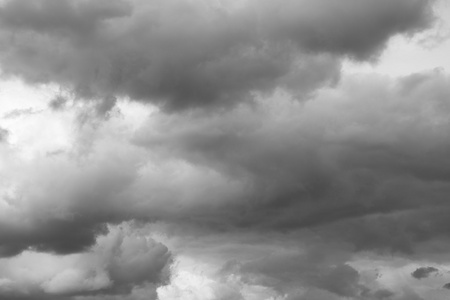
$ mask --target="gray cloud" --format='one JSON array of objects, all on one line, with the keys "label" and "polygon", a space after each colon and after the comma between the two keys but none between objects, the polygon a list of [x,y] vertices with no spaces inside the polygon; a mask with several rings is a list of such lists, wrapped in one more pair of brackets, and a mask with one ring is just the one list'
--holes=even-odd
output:
[{"label": "gray cloud", "polygon": [[0,232],[0,236],[2,240],[2,244],[0,247],[0,257],[14,256],[29,248],[41,251],[49,251],[61,254],[67,254],[79,252],[85,250],[95,242],[95,238],[97,234],[101,233],[104,226],[99,224],[98,219],[94,223],[82,220],[76,222],[52,220],[45,222],[34,224],[34,228],[16,228],[9,226],[4,226]]},{"label": "gray cloud", "polygon": [[417,279],[421,279],[426,278],[433,274],[433,273],[437,273],[440,271],[436,268],[432,267],[420,267],[422,268],[417,268],[413,273],[412,271],[411,276]]},{"label": "gray cloud", "polygon": [[312,3],[305,1],[288,1],[274,2],[267,1],[263,3],[270,7],[266,12],[272,16],[268,16],[269,22],[273,22],[273,29],[279,36],[287,36],[309,51],[328,51],[351,56],[357,59],[367,59],[377,54],[383,47],[387,39],[391,36],[398,33],[412,33],[425,25],[430,21],[431,15],[427,7],[430,2],[424,1],[351,1],[346,1],[338,5],[332,1],[320,1]]},{"label": "gray cloud", "polygon": [[[163,3],[162,10],[152,11],[154,3],[117,3],[116,12],[101,12],[106,6],[88,17],[82,12],[93,2],[64,2],[38,1],[6,4],[4,13],[15,17],[4,21],[3,35],[16,30],[16,40],[26,43],[25,36],[34,38],[34,45],[59,45],[60,55],[33,62],[46,65],[44,78],[25,62],[17,71],[30,81],[56,81],[91,99],[70,106],[72,99],[56,98],[43,113],[63,117],[81,107],[81,113],[69,116],[78,122],[68,147],[53,155],[36,154],[29,159],[14,155],[14,144],[1,144],[0,195],[0,299],[130,299],[188,299],[200,294],[215,300],[282,298],[289,300],[320,299],[428,299],[426,295],[396,286],[382,286],[388,279],[366,276],[354,261],[377,252],[381,257],[387,249],[391,255],[434,261],[430,251],[445,253],[447,248],[440,244],[448,240],[448,145],[449,77],[442,71],[415,74],[396,80],[372,75],[340,76],[340,57],[373,60],[389,37],[396,33],[412,33],[426,25],[426,2],[364,3],[348,15],[368,17],[365,5],[383,16],[383,6],[389,7],[388,19],[401,13],[398,7],[410,5],[400,25],[389,19],[379,28],[375,19],[359,26],[343,11],[332,15],[324,1],[300,14],[301,4],[280,0],[279,7],[267,2],[260,3],[258,32],[253,32],[248,5],[228,12],[222,8],[180,6],[180,2]],[[225,266],[200,283],[204,289],[188,290],[171,272],[177,257],[206,265]],[[170,114],[155,110],[137,131],[126,127],[127,118],[118,111],[126,104],[114,96],[128,95],[144,102],[151,101],[180,113]],[[129,219],[153,224],[141,235],[135,235],[140,226],[111,235],[111,228]],[[116,67],[111,62],[122,64],[124,77],[116,79],[117,89],[112,88],[113,79],[102,77]],[[162,84],[148,87],[133,74],[138,66],[143,66],[142,79],[154,78]],[[138,32],[151,22],[162,31],[161,36],[144,33],[135,41]],[[55,5],[50,10],[68,18],[67,26],[40,9]],[[191,16],[212,16],[210,28],[200,28],[205,20],[191,21]],[[187,18],[169,25],[175,7]],[[22,110],[23,118],[7,117],[8,124],[35,117]],[[226,110],[181,110],[193,107],[224,107],[234,104]],[[161,64],[153,69],[145,64],[146,57],[156,57]],[[48,274],[38,272],[32,261],[47,265]],[[57,72],[52,63],[60,59],[69,63]],[[141,46],[147,43],[163,46],[153,51]],[[363,31],[372,33],[370,41],[362,41]],[[218,18],[217,11],[230,17],[233,22]],[[137,58],[130,68],[129,49]],[[31,53],[46,54],[48,49],[32,49]],[[192,37],[192,45],[180,37],[180,27],[188,40]],[[164,237],[164,245],[156,242],[152,235]],[[143,17],[150,11],[156,17],[149,21]],[[20,66],[12,59],[5,59],[11,67]],[[308,14],[316,17],[296,24]],[[238,102],[252,98],[252,106]],[[98,71],[87,70],[98,62]],[[308,98],[312,101],[298,102],[296,98]],[[31,270],[18,276],[16,270]],[[18,22],[20,13],[29,16]],[[141,16],[136,6],[145,8]],[[302,33],[291,28],[307,28]],[[417,269],[417,276],[428,270]]]},{"label": "gray cloud", "polygon": [[[70,168],[74,165],[68,165],[61,158],[49,156],[46,161],[47,165],[42,168],[37,167],[34,171],[28,169],[29,177],[19,184],[24,184],[21,195],[11,196],[9,200],[20,208],[19,215],[13,214],[10,220],[8,216],[1,220],[0,236],[2,241],[1,254],[7,256],[14,255],[30,247],[39,251],[52,251],[62,254],[74,253],[85,250],[95,242],[96,236],[105,230],[105,222],[116,223],[125,219],[117,216],[112,212],[101,213],[101,205],[113,193],[129,184],[135,174],[131,173],[125,174],[123,168],[121,174],[117,173],[110,175],[106,175],[105,170],[101,170],[98,174],[92,173],[88,176],[89,171],[80,169],[73,174]],[[36,189],[43,189],[46,199],[40,198]],[[40,184],[26,187],[28,179]],[[60,174],[56,173],[52,174],[52,167],[60,168]],[[57,188],[53,185],[57,182],[61,185]],[[19,202],[21,196],[25,201]],[[79,171],[86,172],[83,176]],[[16,220],[22,218],[20,222]]]},{"label": "gray cloud", "polygon": [[55,110],[59,110],[63,108],[66,104],[67,103],[67,99],[63,96],[61,95],[57,95],[55,98],[50,101],[49,106],[51,109]]},{"label": "gray cloud", "polygon": [[[384,78],[348,79],[335,89],[325,90],[312,101],[302,105],[282,94],[274,96],[277,101],[261,99],[256,107],[238,107],[226,113],[212,114],[193,112],[180,115],[154,114],[130,142],[129,132],[114,129],[114,118],[99,127],[84,125],[75,141],[75,149],[22,165],[11,160],[11,166],[3,176],[3,184],[14,182],[16,191],[6,198],[15,205],[5,210],[0,231],[2,256],[12,256],[28,248],[65,254],[84,250],[91,246],[106,223],[114,223],[134,219],[148,222],[160,220],[182,224],[204,225],[217,230],[292,231],[313,228],[331,241],[340,240],[353,244],[356,250],[384,249],[412,253],[416,245],[446,234],[448,209],[445,198],[449,191],[446,156],[449,147],[444,137],[448,129],[447,112],[448,77],[443,73],[433,72],[426,75],[428,79],[404,93],[402,83],[394,84]],[[422,101],[425,94],[428,102]]]},{"label": "gray cloud", "polygon": [[119,0],[115,1],[74,1],[35,0],[31,1],[5,1],[0,12],[0,19],[3,26],[11,30],[31,30],[40,33],[46,33],[62,35],[72,34],[76,36],[87,36],[93,33],[100,25],[102,21],[117,18],[128,16],[131,12],[131,6],[127,2]]},{"label": "gray cloud", "polygon": [[[13,144],[1,144],[0,195],[0,299],[147,299],[162,296],[160,286],[169,283],[171,264],[178,255],[224,266],[205,283],[212,299],[239,300],[259,291],[291,300],[308,299],[422,299],[413,291],[387,290],[374,279],[366,280],[352,261],[356,256],[387,251],[400,256],[420,258],[427,251],[446,252],[447,247],[435,247],[434,241],[448,241],[448,202],[450,170],[448,155],[449,76],[440,70],[415,74],[396,80],[374,75],[340,75],[342,58],[375,61],[390,37],[399,34],[411,35],[429,26],[431,1],[399,0],[366,1],[344,0],[337,8],[332,1],[250,1],[213,4],[199,1],[95,1],[19,0],[0,3],[0,67],[5,75],[19,76],[31,83],[54,82],[74,92],[75,105],[65,105],[73,99],[56,97],[44,113],[73,118],[79,125],[70,129],[69,146],[53,155],[37,153],[24,159]],[[122,98],[159,105],[136,131],[119,109],[125,105]],[[19,279],[13,271],[26,263],[27,257],[36,262],[44,258],[62,268],[36,278],[26,273]],[[148,232],[137,226],[129,230],[113,232],[118,223],[130,221],[154,224]],[[182,285],[172,284],[165,291],[183,299]],[[5,121],[18,122],[17,116],[32,117],[29,111],[15,111]],[[170,241],[161,245],[152,236],[155,232]],[[428,269],[417,269],[419,278]]]},{"label": "gray cloud", "polygon": [[180,110],[195,107],[229,106],[252,98],[253,92],[268,92],[278,87],[293,90],[302,98],[319,87],[336,81],[339,76],[339,56],[348,56],[361,59],[375,58],[392,35],[399,34],[411,34],[428,26],[431,20],[430,1],[419,0],[371,1],[346,0],[337,7],[330,1],[244,1],[237,9],[230,5],[215,5],[209,2],[117,0],[113,1],[88,1],[20,0],[4,2],[0,8],[0,22],[2,26],[0,33],[0,65],[4,74],[21,76],[29,82],[54,82],[75,91],[82,98],[111,99],[115,96],[127,96],[135,100],[155,103],[169,110]]},{"label": "gray cloud", "polygon": [[[319,255],[292,255],[294,256],[286,255],[288,256],[271,257],[258,261],[250,262],[243,265],[241,270],[242,274],[250,274],[259,278],[258,282],[264,285],[272,285],[278,289],[285,292],[296,286],[305,286],[314,287],[325,290],[335,295],[343,297],[358,297],[363,295],[368,289],[359,283],[359,273],[354,269],[346,264],[342,264],[332,267],[328,266],[324,263],[318,261]],[[315,261],[308,262],[304,260],[310,258]]]},{"label": "gray cloud", "polygon": [[0,142],[2,142],[6,140],[8,136],[9,132],[9,131],[5,129],[0,127]]},{"label": "gray cloud", "polygon": [[[293,251],[288,245],[284,245],[278,240],[266,247],[271,248],[271,254],[262,256],[256,250],[253,255],[261,257],[239,262],[229,261],[221,271],[220,275],[232,274],[240,277],[242,281],[248,284],[255,284],[274,288],[281,295],[288,295],[287,299],[309,299],[317,297],[321,299],[341,299],[345,298],[354,299],[397,299],[395,293],[373,287],[366,286],[357,270],[345,263],[350,257],[345,249],[341,249],[339,245],[328,243],[326,247],[316,240],[308,240],[308,246],[305,250],[301,245],[299,251]],[[220,248],[215,250],[220,251]]]},{"label": "gray cloud", "polygon": [[[195,163],[204,164],[236,178],[242,178],[251,194],[243,196],[249,201],[246,212],[239,221],[237,215],[230,216],[243,226],[263,222],[264,226],[284,228],[304,227],[354,217],[418,208],[420,195],[427,195],[430,205],[439,205],[447,191],[447,170],[438,157],[442,157],[448,146],[439,136],[445,131],[434,131],[434,136],[426,134],[433,127],[428,121],[417,123],[417,118],[423,109],[418,105],[412,110],[403,104],[413,101],[420,105],[420,96],[426,92],[436,112],[441,111],[443,120],[439,126],[446,127],[443,97],[447,93],[440,75],[428,75],[436,79],[421,87],[417,86],[416,93],[404,97],[395,86],[391,91],[373,92],[377,89],[385,89],[384,81],[362,87],[349,86],[349,93],[338,96],[335,103],[342,101],[342,108],[321,106],[320,97],[309,107],[299,111],[300,115],[294,117],[290,112],[299,108],[288,105],[284,108],[273,106],[271,112],[264,111],[248,114],[244,111],[224,116],[203,117],[199,115],[169,117],[162,122],[153,124],[153,132],[160,132],[165,134],[148,134],[144,131],[137,141],[151,149],[166,148],[171,155],[178,155]],[[428,159],[424,156],[423,147],[434,154],[434,159]],[[432,114],[436,121],[441,119],[440,113]],[[347,105],[352,105],[352,112],[345,112]],[[324,119],[330,120],[330,124],[317,122]],[[355,128],[347,127],[348,122],[355,124]],[[402,117],[410,119],[398,122]],[[281,121],[271,123],[272,118]],[[391,110],[387,116],[385,110]]]},{"label": "gray cloud", "polygon": [[374,294],[374,298],[377,299],[388,299],[394,295],[395,294],[391,291],[384,289],[379,289],[381,290],[377,290]]},{"label": "gray cloud", "polygon": [[32,108],[29,108],[25,109],[16,109],[9,112],[3,115],[3,119],[7,119],[16,118],[21,116],[26,115],[36,114],[42,112],[41,110],[36,110]]},{"label": "gray cloud", "polygon": [[[156,288],[162,284],[166,283],[169,278],[169,268],[172,261],[171,255],[166,246],[153,240],[140,235],[129,224],[123,224],[117,227],[109,227],[108,234],[97,236],[95,245],[86,251],[70,256],[59,256],[28,251],[8,261],[0,260],[1,269],[0,274],[0,298],[5,297],[12,299],[34,299],[41,297],[47,299],[70,299],[75,296],[96,297],[134,294],[136,290],[144,289],[148,296],[155,293]],[[14,270],[14,266],[20,266],[25,264],[28,268],[19,276]],[[41,263],[47,263],[46,270],[42,269]]]}]

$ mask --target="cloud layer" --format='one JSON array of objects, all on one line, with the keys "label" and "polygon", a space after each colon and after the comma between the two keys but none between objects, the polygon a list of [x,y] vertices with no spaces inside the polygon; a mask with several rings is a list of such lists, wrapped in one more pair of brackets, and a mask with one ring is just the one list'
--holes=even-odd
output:
[{"label": "cloud layer", "polygon": [[[426,246],[437,241],[446,244],[448,179],[445,160],[449,145],[444,138],[448,130],[448,76],[438,70],[423,74],[417,74],[394,81],[383,76],[346,77],[338,87],[321,90],[314,100],[302,105],[283,92],[257,101],[257,106],[240,106],[221,114],[198,112],[170,115],[155,111],[133,134],[123,115],[118,113],[99,123],[88,122],[77,129],[69,148],[36,153],[32,159],[24,160],[8,143],[4,145],[5,157],[2,178],[3,196],[1,216],[2,256],[9,257],[27,250],[66,254],[89,250],[95,244],[98,235],[105,234],[105,223],[117,224],[123,221],[161,222],[170,225],[164,232],[197,239],[202,235],[245,232],[256,238],[261,234],[290,232],[305,242],[312,243],[304,234],[312,229],[315,237],[346,251],[388,251],[408,256],[426,257],[431,254]],[[316,271],[324,277],[316,282],[316,277],[301,277],[300,283],[315,286],[341,296],[372,295],[378,291],[360,286],[358,272],[345,265],[348,257],[338,260],[340,267],[335,270],[328,266]],[[300,261],[294,253],[273,262],[283,270],[273,275],[276,280],[295,280],[296,276],[283,266],[293,268],[292,272],[305,269],[287,262]],[[352,287],[328,287],[327,276],[334,282],[334,273],[343,271],[352,278]],[[238,273],[255,272],[263,277],[265,267],[250,267],[255,262],[238,267]],[[439,247],[434,247],[432,255],[440,255]],[[49,110],[46,114],[53,115],[61,113]],[[40,118],[38,113],[27,118]]]},{"label": "cloud layer", "polygon": [[137,0],[91,1],[20,0],[3,2],[0,7],[0,64],[5,75],[19,75],[30,82],[54,82],[62,85],[83,98],[110,101],[111,96],[127,96],[135,100],[155,103],[169,110],[181,110],[193,107],[224,107],[252,98],[253,92],[269,92],[276,88],[287,88],[303,95],[328,82],[333,82],[339,75],[339,57],[347,56],[362,60],[376,57],[392,35],[399,34],[411,34],[428,26],[431,20],[430,2],[421,0],[365,1],[345,0],[337,6],[331,1],[220,1],[213,3],[209,1],[160,0],[144,1]]},{"label": "cloud layer", "polygon": [[331,0],[270,1],[106,0],[12,0],[0,2],[0,69],[5,78],[14,76],[31,85],[54,90],[43,100],[25,98],[23,106],[15,103],[21,97],[5,97],[5,105],[0,105],[0,299],[25,299],[92,300],[104,299],[281,300],[376,300],[447,299],[450,265],[446,255],[448,247],[450,172],[448,133],[450,129],[450,77],[443,68],[393,78],[387,75],[352,73],[343,67],[345,61],[376,63],[390,39],[399,35],[409,37],[433,25],[433,1],[409,0],[342,0],[338,6]]}]

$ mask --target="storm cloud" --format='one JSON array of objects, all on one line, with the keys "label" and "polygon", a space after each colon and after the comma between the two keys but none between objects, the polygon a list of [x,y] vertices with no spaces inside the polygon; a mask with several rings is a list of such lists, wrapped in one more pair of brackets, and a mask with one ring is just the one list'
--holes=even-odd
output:
[{"label": "storm cloud", "polygon": [[[425,78],[404,92],[404,85],[410,78],[402,78],[394,82],[384,77],[348,77],[337,87],[322,90],[311,102],[302,105],[283,92],[267,99],[259,99],[257,107],[244,105],[220,114],[200,112],[177,114],[154,113],[132,133],[120,114],[98,123],[86,123],[72,139],[77,148],[69,148],[54,155],[42,154],[27,162],[11,153],[2,176],[2,184],[6,189],[1,221],[2,255],[7,258],[28,250],[63,255],[88,251],[95,245],[97,237],[107,233],[105,223],[118,224],[123,221],[162,222],[168,226],[162,233],[177,236],[174,242],[184,244],[182,236],[192,237],[201,248],[203,236],[246,233],[258,240],[257,236],[264,233],[281,234],[291,232],[299,240],[326,239],[330,249],[353,253],[361,251],[386,251],[421,257],[427,253],[422,246],[438,238],[446,242],[445,234],[448,224],[446,198],[449,190],[445,160],[448,144],[442,137],[448,130],[447,110],[448,76],[438,70],[422,74]],[[310,276],[303,275],[306,266],[296,266],[292,261],[315,262],[309,258],[299,258],[294,254],[277,258],[272,267],[251,267],[255,262],[247,258],[237,270],[242,276],[255,273],[261,282],[277,291],[292,291],[289,286],[278,286],[277,281],[306,284],[339,296],[374,297],[378,288],[369,288],[361,284],[359,275],[346,265],[349,255],[330,262],[341,266],[336,270],[325,263],[322,270],[319,263],[312,264]],[[341,271],[349,276],[349,281],[339,283]],[[303,236],[312,229],[316,238]],[[176,246],[181,253],[190,247]],[[226,237],[217,244],[226,243]],[[271,261],[264,257],[264,264]]]},{"label": "storm cloud", "polygon": [[301,98],[322,85],[336,81],[340,72],[339,58],[345,56],[361,60],[376,58],[391,36],[398,34],[411,34],[427,27],[432,19],[429,1],[416,0],[374,1],[345,0],[340,2],[338,7],[331,1],[230,1],[213,3],[209,1],[159,0],[145,1],[135,0],[93,1],[17,0],[3,2],[0,7],[0,64],[4,75],[17,75],[32,83],[57,83],[76,93],[81,98],[111,102],[114,96],[126,96],[133,100],[154,103],[170,111],[182,110],[194,107],[226,107],[253,98],[255,92],[269,92],[277,88],[284,88],[297,92]]},{"label": "storm cloud", "polygon": [[[427,75],[428,81],[409,90],[409,94],[404,94],[402,88],[404,79],[393,85],[383,78],[353,78],[342,85],[337,94],[335,90],[325,91],[310,103],[302,105],[282,99],[283,95],[257,112],[243,109],[233,113],[202,117],[195,114],[182,117],[164,117],[149,124],[150,132],[140,131],[137,136],[138,143],[193,163],[206,165],[231,179],[240,178],[241,186],[236,186],[241,196],[236,203],[224,206],[219,215],[211,218],[212,222],[225,218],[223,223],[245,228],[254,226],[264,228],[293,229],[319,225],[342,220],[356,220],[362,216],[373,217],[375,223],[382,214],[414,214],[416,209],[422,207],[421,196],[427,194],[427,208],[442,211],[447,188],[447,173],[443,157],[448,145],[441,137],[447,125],[445,107],[441,106],[448,93],[446,86],[447,76],[435,71]],[[428,102],[422,102],[422,95],[427,95]],[[409,117],[399,122],[406,113]],[[424,112],[430,116],[423,118]],[[373,244],[378,239],[371,238]],[[429,151],[424,153],[423,146]],[[430,151],[434,154],[428,158]]]},{"label": "storm cloud", "polygon": [[[374,69],[393,39],[413,40],[416,35],[425,35],[436,19],[436,1],[408,0],[342,0],[338,4],[331,0],[225,1],[157,0],[8,0],[0,1],[0,96],[5,104],[0,103],[0,299],[96,300],[100,299],[217,300],[312,300],[447,299],[449,230],[450,128],[450,78],[446,69],[438,68],[399,76],[354,70],[364,65]],[[1,87],[8,80],[16,80],[23,89],[32,87],[34,94],[24,97]]]}]

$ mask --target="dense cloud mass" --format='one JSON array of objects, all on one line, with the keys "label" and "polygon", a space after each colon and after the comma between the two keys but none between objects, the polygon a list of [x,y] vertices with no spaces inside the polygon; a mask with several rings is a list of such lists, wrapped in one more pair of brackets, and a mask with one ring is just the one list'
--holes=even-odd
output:
[{"label": "dense cloud mass", "polygon": [[[175,239],[175,251],[190,251],[194,239],[199,248],[214,249],[224,265],[236,259],[216,246],[229,243],[226,236],[209,245],[199,237],[228,233],[231,237],[244,233],[265,247],[273,243],[281,252],[270,259],[263,253],[260,261],[248,255],[228,272],[220,273],[218,286],[229,286],[231,274],[238,273],[244,282],[266,286],[276,292],[305,295],[293,287],[305,285],[343,297],[375,297],[384,293],[381,286],[368,286],[361,283],[361,274],[347,263],[350,258],[348,251],[381,251],[426,257],[428,243],[444,242],[432,251],[437,255],[445,250],[448,223],[446,154],[449,146],[444,137],[449,128],[447,99],[450,95],[448,76],[440,71],[425,73],[412,86],[414,75],[394,81],[381,76],[348,77],[338,87],[322,90],[313,101],[302,104],[283,93],[258,101],[257,106],[240,106],[225,113],[194,112],[177,115],[154,112],[132,135],[119,113],[100,124],[84,123],[71,143],[77,148],[46,152],[29,161],[22,160],[6,147],[2,185],[5,191],[1,219],[2,255],[7,259],[26,250],[65,254],[89,251],[100,235],[106,232],[105,224],[132,220],[167,223],[168,228],[161,231]],[[314,245],[312,252],[315,256],[321,246],[348,254],[323,260],[329,253],[313,258],[299,246],[287,254],[282,253],[293,239]],[[278,236],[272,241],[261,242],[258,236],[270,232]],[[288,231],[294,235],[282,238]],[[193,240],[184,241],[190,235]]]},{"label": "dense cloud mass", "polygon": [[[312,102],[302,105],[282,99],[283,95],[257,112],[244,109],[232,113],[204,117],[195,114],[182,117],[164,117],[148,126],[152,131],[139,132],[136,139],[138,143],[168,153],[172,157],[176,155],[195,164],[201,164],[227,175],[232,180],[240,177],[239,184],[235,188],[239,201],[224,205],[219,215],[210,218],[212,223],[223,218],[223,224],[233,224],[238,227],[253,227],[285,229],[307,227],[343,220],[360,223],[359,216],[366,216],[376,224],[382,212],[387,218],[383,226],[388,226],[390,213],[395,213],[395,218],[402,218],[416,213],[415,209],[425,205],[420,199],[426,194],[428,209],[436,208],[441,213],[447,189],[446,180],[445,154],[449,144],[442,137],[448,124],[446,113],[442,101],[448,97],[448,77],[436,71],[427,75],[425,79],[406,93],[402,90],[408,77],[393,84],[383,78],[354,78],[344,82],[340,90],[325,91]],[[378,242],[374,236],[369,243],[384,243],[399,250],[406,249],[407,245],[396,236],[395,241],[383,240],[380,235]],[[425,239],[428,230],[424,227],[418,235]],[[405,230],[419,231],[415,224]],[[195,213],[196,209],[189,213],[191,219]],[[427,102],[423,102],[423,95],[427,95]],[[226,192],[231,193],[231,186]],[[364,223],[357,228],[364,228]]]},{"label": "dense cloud mass", "polygon": [[450,75],[440,68],[395,77],[374,72],[350,72],[347,63],[375,65],[392,39],[403,35],[410,39],[433,25],[435,0],[342,0],[338,4],[330,0],[226,0],[214,1],[192,0],[0,0],[0,69],[4,79],[15,78],[23,89],[34,87],[32,96],[4,92],[0,81],[0,187],[0,299],[108,300],[112,299],[203,300],[448,300],[450,269],[448,254],[449,240],[450,150]]},{"label": "dense cloud mass", "polygon": [[339,74],[339,56],[349,56],[360,60],[374,58],[382,49],[391,36],[399,33],[411,34],[429,25],[431,20],[430,2],[421,0],[342,1],[338,4],[328,0],[234,1],[131,0],[97,1],[75,0],[15,0],[3,2],[0,7],[0,63],[4,74],[20,76],[32,83],[55,82],[75,92],[79,97],[101,101],[112,101],[113,96],[127,96],[135,100],[155,103],[169,110],[180,110],[192,107],[221,107],[251,99],[255,92],[269,92],[276,88],[286,88],[298,93],[301,97],[326,83],[335,81]]}]

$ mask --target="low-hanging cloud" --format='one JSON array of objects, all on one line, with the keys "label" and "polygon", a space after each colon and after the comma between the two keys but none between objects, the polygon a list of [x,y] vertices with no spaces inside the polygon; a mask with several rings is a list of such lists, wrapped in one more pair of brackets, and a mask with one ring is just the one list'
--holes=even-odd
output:
[{"label": "low-hanging cloud", "polygon": [[329,0],[313,1],[232,1],[225,3],[220,2],[175,0],[167,1],[154,0],[74,1],[36,0],[3,1],[0,7],[0,67],[4,74],[19,76],[32,83],[56,83],[74,92],[81,98],[110,102],[117,96],[126,96],[134,100],[155,103],[168,110],[181,110],[194,107],[220,107],[229,106],[252,98],[255,92],[269,92],[277,88],[287,89],[303,97],[321,86],[335,82],[340,74],[340,57],[350,57],[362,60],[375,58],[392,35],[411,34],[427,27],[432,19],[429,0],[362,1],[346,0],[336,4]]}]

